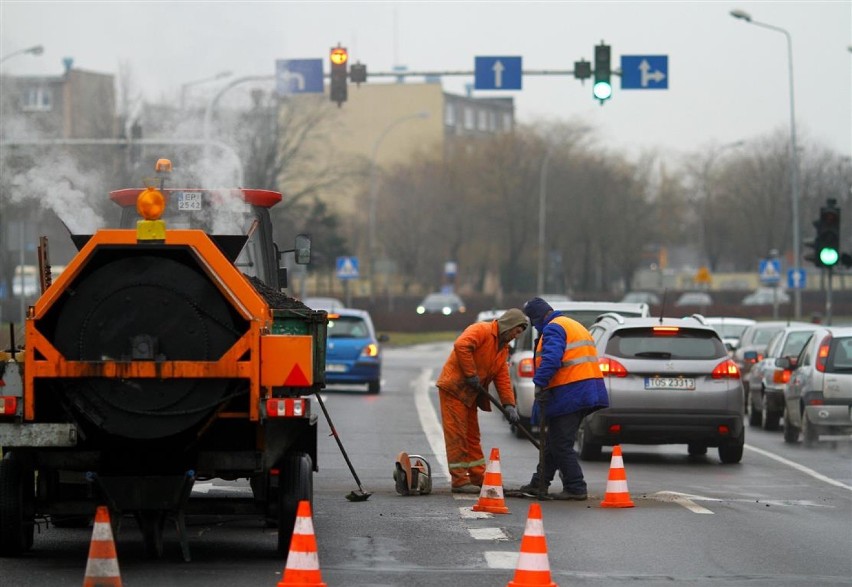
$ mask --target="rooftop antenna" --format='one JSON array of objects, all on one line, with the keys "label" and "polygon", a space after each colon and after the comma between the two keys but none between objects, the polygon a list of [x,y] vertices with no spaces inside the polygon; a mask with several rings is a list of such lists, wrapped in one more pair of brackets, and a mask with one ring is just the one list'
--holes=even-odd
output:
[{"label": "rooftop antenna", "polygon": [[665,288],[663,293],[663,297],[660,310],[660,315],[659,320],[660,324],[662,324],[665,311],[666,302],[667,294],[667,288]]}]

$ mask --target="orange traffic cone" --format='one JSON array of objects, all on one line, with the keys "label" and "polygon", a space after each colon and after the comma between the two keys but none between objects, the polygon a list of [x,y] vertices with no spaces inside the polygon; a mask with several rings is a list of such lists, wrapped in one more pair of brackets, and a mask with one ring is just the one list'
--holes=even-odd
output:
[{"label": "orange traffic cone", "polygon": [[122,585],[108,509],[106,506],[98,506],[94,521],[93,531],[85,573],[83,587],[121,587]]},{"label": "orange traffic cone", "polygon": [[496,513],[497,514],[508,514],[509,510],[505,503],[500,467],[499,448],[492,448],[485,474],[478,501],[472,508],[473,511]]},{"label": "orange traffic cone", "polygon": [[534,502],[530,506],[524,534],[521,541],[520,554],[514,577],[507,585],[507,587],[521,587],[534,586],[559,587],[551,579],[540,504]]},{"label": "orange traffic cone", "polygon": [[634,507],[634,504],[630,498],[627,485],[626,474],[623,463],[622,453],[620,445],[615,445],[612,452],[611,465],[604,498],[600,505],[601,507],[620,508],[625,508]]},{"label": "orange traffic cone", "polygon": [[326,583],[322,581],[318,560],[317,545],[312,522],[310,502],[306,500],[299,501],[293,534],[282,580],[278,583],[278,587],[301,586],[326,587]]}]

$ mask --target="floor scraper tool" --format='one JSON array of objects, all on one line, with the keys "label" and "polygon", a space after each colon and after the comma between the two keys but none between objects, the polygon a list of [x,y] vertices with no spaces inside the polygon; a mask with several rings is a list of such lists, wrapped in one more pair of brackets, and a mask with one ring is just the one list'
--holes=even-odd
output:
[{"label": "floor scraper tool", "polygon": [[404,452],[400,452],[396,459],[393,476],[397,493],[404,496],[413,495],[425,495],[431,493],[432,488],[431,467],[424,457]]}]

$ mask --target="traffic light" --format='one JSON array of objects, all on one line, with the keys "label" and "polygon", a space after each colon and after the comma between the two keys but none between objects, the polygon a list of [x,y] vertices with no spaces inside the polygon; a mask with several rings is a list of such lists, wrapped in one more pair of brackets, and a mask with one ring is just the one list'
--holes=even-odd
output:
[{"label": "traffic light", "polygon": [[593,96],[602,104],[612,96],[611,72],[611,47],[603,43],[595,47]]},{"label": "traffic light", "polygon": [[828,199],[826,206],[821,207],[817,236],[816,240],[818,257],[821,265],[830,268],[835,266],[840,259],[840,210],[836,205],[836,199]]},{"label": "traffic light", "polygon": [[591,77],[591,63],[583,59],[574,63],[574,77],[584,82],[586,78],[587,79]]},{"label": "traffic light", "polygon": [[359,62],[352,65],[350,71],[350,77],[352,82],[358,84],[363,83],[367,81],[367,66]]},{"label": "traffic light", "polygon": [[348,94],[347,86],[348,76],[348,54],[347,49],[339,45],[331,49],[330,54],[331,70],[330,97],[331,101],[336,102],[339,106],[347,100]]}]

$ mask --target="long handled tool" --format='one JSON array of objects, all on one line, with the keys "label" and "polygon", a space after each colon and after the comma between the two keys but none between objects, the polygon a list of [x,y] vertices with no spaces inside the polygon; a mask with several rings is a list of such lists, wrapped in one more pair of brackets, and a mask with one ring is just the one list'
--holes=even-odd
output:
[{"label": "long handled tool", "polygon": [[372,494],[371,492],[365,492],[362,486],[359,478],[347,454],[339,437],[328,412],[318,391],[315,394],[315,395],[329,425],[332,435],[335,439],[346,462],[358,486],[358,491],[353,491],[346,495],[347,500],[354,502],[366,501]]},{"label": "long handled tool", "polygon": [[[502,414],[508,418],[508,414],[500,402],[491,395],[488,392],[482,385],[477,385],[476,388],[477,392],[485,396]],[[531,432],[519,423],[515,424],[515,425],[537,449],[541,450],[540,445]]]}]

